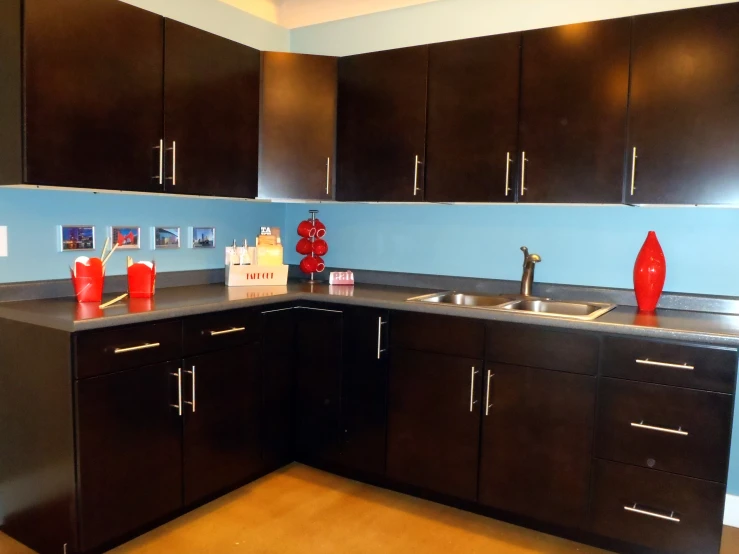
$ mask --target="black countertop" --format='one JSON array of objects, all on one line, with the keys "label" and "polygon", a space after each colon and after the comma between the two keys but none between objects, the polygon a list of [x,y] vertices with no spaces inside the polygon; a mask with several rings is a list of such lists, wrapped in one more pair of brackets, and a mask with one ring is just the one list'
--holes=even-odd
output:
[{"label": "black countertop", "polygon": [[[659,310],[654,314],[640,314],[636,308],[621,305],[594,321],[559,319],[531,314],[514,313],[457,306],[406,302],[408,298],[437,291],[424,289],[371,285],[357,285],[353,287],[341,287],[324,284],[311,285],[303,282],[291,282],[285,287],[227,287],[221,284],[169,288],[159,290],[153,299],[128,299],[101,311],[97,304],[79,304],[72,298],[51,299],[0,303],[0,317],[69,332],[75,332],[172,318],[253,306],[266,306],[297,300],[355,305],[493,320],[514,322],[577,330],[586,330],[739,347],[739,315],[673,310]],[[116,295],[106,295],[105,301]]]}]

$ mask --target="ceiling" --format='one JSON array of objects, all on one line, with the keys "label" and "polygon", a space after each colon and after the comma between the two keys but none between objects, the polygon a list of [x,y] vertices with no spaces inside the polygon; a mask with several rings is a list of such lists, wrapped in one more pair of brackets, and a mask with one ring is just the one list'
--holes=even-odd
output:
[{"label": "ceiling", "polygon": [[294,28],[363,15],[440,0],[288,0],[219,0],[237,8],[287,28]]}]

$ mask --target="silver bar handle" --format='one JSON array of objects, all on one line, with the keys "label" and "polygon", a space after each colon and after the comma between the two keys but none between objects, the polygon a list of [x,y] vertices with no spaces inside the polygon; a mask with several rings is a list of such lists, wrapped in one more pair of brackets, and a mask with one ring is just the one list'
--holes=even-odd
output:
[{"label": "silver bar handle", "polygon": [[172,141],[172,147],[167,149],[168,151],[172,151],[172,177],[167,177],[167,180],[171,180],[174,187],[176,184],[176,141]]},{"label": "silver bar handle", "polygon": [[387,324],[382,319],[381,315],[378,319],[378,324],[377,347],[377,360],[381,359],[381,354],[387,350],[381,348],[381,335],[382,325]]},{"label": "silver bar handle", "polygon": [[289,307],[287,308],[283,308],[271,310],[269,310],[261,312],[262,315],[273,313],[286,311],[294,309],[293,307]]},{"label": "silver bar handle", "polygon": [[418,192],[419,188],[418,187],[418,181],[419,165],[423,163],[419,160],[419,156],[417,155],[416,154],[415,159],[414,185],[413,194],[415,196],[416,196]]},{"label": "silver bar handle", "polygon": [[196,366],[192,365],[192,370],[186,370],[184,371],[192,376],[191,384],[192,386],[191,392],[191,396],[192,400],[190,401],[186,401],[183,403],[190,405],[192,409],[192,413],[196,413]]},{"label": "silver bar handle", "polygon": [[648,430],[666,433],[678,435],[683,436],[688,436],[689,432],[683,431],[681,425],[676,429],[661,427],[644,424],[643,420],[638,423],[632,422],[630,425],[633,427]]},{"label": "silver bar handle", "polygon": [[474,411],[473,410],[473,406],[478,402],[474,398],[474,394],[475,376],[478,372],[473,365],[471,368],[471,378],[470,401],[470,412]]},{"label": "silver bar handle", "polygon": [[634,361],[638,364],[669,368],[685,370],[691,371],[695,369],[695,367],[686,363],[680,364],[664,362],[654,361],[646,358],[644,359],[637,359]]},{"label": "silver bar handle", "polygon": [[343,313],[341,310],[337,310],[318,308],[302,306],[299,306],[294,309],[302,309],[314,311],[328,312],[331,313]]},{"label": "silver bar handle", "polygon": [[177,373],[171,373],[170,375],[177,377],[178,385],[178,404],[174,405],[172,403],[171,407],[178,409],[178,415],[181,416],[183,415],[182,389],[182,368],[178,368]]},{"label": "silver bar handle", "polygon": [[124,348],[115,348],[114,354],[119,354],[137,351],[159,347],[160,343],[149,343],[137,346]]},{"label": "silver bar handle", "polygon": [[216,331],[210,331],[210,336],[216,336],[234,333],[241,332],[245,331],[247,329],[244,327],[235,327],[233,328],[224,330]]},{"label": "silver bar handle", "polygon": [[511,157],[510,152],[507,152],[506,157],[506,161],[505,184],[505,196],[507,197],[511,190],[509,185],[510,171],[510,165],[512,161],[513,161]]},{"label": "silver bar handle", "polygon": [[680,523],[680,518],[676,517],[674,511],[671,512],[669,516],[658,513],[651,511],[638,508],[636,503],[634,503],[633,506],[623,506],[624,510],[626,511],[660,519],[676,523]]},{"label": "silver bar handle", "polygon": [[489,410],[492,406],[490,403],[490,396],[491,380],[494,375],[491,370],[488,370],[487,381],[486,405],[486,407],[485,415],[489,416]]},{"label": "silver bar handle", "polygon": [[525,176],[526,164],[527,160],[525,150],[521,156],[521,191],[520,189],[521,196],[524,196],[526,191],[525,182]]},{"label": "silver bar handle", "polygon": [[637,149],[635,146],[633,149],[632,157],[631,176],[631,180],[630,195],[633,196],[635,191],[635,172],[637,156]]},{"label": "silver bar handle", "polygon": [[158,179],[159,185],[163,185],[163,168],[164,162],[163,158],[164,154],[164,140],[160,138],[159,145],[160,146],[156,146],[152,149],[159,149],[159,171],[157,176],[154,176],[154,179]]},{"label": "silver bar handle", "polygon": [[326,176],[326,194],[330,196],[330,157],[328,157],[326,165],[327,169]]}]

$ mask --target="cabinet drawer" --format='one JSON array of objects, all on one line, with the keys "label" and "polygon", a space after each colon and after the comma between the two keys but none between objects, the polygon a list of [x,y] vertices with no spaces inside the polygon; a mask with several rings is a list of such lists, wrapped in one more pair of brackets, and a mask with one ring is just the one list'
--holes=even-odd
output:
[{"label": "cabinet drawer", "polygon": [[486,356],[488,361],[593,375],[597,374],[599,349],[599,339],[596,335],[563,331],[538,326],[501,322],[489,322],[487,327]]},{"label": "cabinet drawer", "polygon": [[101,375],[135,367],[176,359],[182,356],[182,320],[171,320],[161,322],[86,332],[76,336],[76,377],[80,379]]},{"label": "cabinet drawer", "polygon": [[212,313],[191,317],[184,320],[184,346],[186,355],[190,355],[248,344],[258,341],[260,332],[260,326],[259,311],[252,309],[244,309]]},{"label": "cabinet drawer", "polygon": [[725,500],[725,487],[719,484],[647,469],[598,460],[595,465],[592,514],[592,530],[601,535],[677,554],[718,554],[721,540],[723,508]]},{"label": "cabinet drawer", "polygon": [[484,323],[478,320],[439,315],[432,315],[409,312],[395,312],[392,316],[390,335],[392,348],[400,348],[473,358],[482,358],[484,350]]},{"label": "cabinet drawer", "polygon": [[727,471],[732,419],[733,395],[700,391],[663,385],[639,383],[617,379],[603,378],[600,383],[598,400],[599,404],[596,438],[596,455],[602,458],[725,483]]},{"label": "cabinet drawer", "polygon": [[602,375],[634,380],[730,393],[734,392],[737,361],[736,350],[727,348],[711,347],[617,337],[605,337],[602,354]]}]

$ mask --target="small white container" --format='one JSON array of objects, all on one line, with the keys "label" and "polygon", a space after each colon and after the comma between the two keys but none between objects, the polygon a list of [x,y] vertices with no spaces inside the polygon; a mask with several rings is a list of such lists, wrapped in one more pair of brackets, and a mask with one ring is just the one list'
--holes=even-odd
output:
[{"label": "small white container", "polygon": [[226,265],[226,285],[230,287],[253,286],[278,285],[283,286],[287,284],[289,265],[270,266],[248,265]]}]

